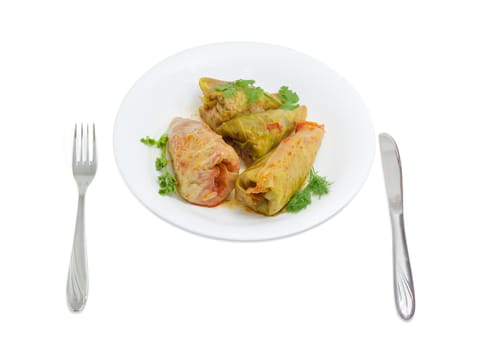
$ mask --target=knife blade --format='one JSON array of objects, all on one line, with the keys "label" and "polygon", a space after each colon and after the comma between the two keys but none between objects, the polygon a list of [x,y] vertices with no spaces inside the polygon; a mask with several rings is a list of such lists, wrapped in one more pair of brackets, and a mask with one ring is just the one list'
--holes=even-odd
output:
[{"label": "knife blade", "polygon": [[405,233],[403,213],[403,197],[402,174],[401,160],[398,148],[394,139],[388,134],[382,132],[379,137],[382,164],[386,191],[389,209],[392,232],[394,297],[397,310],[400,317],[405,320],[409,320],[413,317],[415,310],[415,297],[414,286]]}]

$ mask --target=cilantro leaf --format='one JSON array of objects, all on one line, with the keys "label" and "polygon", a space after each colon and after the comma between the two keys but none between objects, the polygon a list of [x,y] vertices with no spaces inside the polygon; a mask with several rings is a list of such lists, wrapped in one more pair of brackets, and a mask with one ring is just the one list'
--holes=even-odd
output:
[{"label": "cilantro leaf", "polygon": [[233,83],[226,83],[219,85],[214,88],[215,91],[219,91],[223,93],[225,97],[232,97],[235,93],[237,89],[236,85]]},{"label": "cilantro leaf", "polygon": [[247,99],[247,104],[251,104],[257,101],[262,97],[264,96],[264,91],[262,88],[258,87],[250,87],[246,88],[245,92]]},{"label": "cilantro leaf", "polygon": [[255,83],[255,80],[248,80],[240,79],[235,81],[235,85],[242,88],[246,87]]},{"label": "cilantro leaf", "polygon": [[247,103],[249,104],[253,103],[263,96],[264,92],[262,88],[258,87],[254,87],[255,80],[239,79],[233,82],[227,82],[219,85],[214,88],[215,92],[216,91],[222,92],[224,96],[228,98],[233,96],[236,92],[240,90],[244,90],[247,98]]},{"label": "cilantro leaf", "polygon": [[230,89],[234,89],[235,87],[235,85],[234,84],[230,82],[226,82],[226,83],[221,84],[215,87],[214,90],[217,91],[222,91],[220,92]]},{"label": "cilantro leaf", "polygon": [[296,108],[299,107],[299,98],[297,94],[291,90],[286,86],[282,86],[279,90],[279,96],[282,104],[280,108],[286,110],[291,110]]}]

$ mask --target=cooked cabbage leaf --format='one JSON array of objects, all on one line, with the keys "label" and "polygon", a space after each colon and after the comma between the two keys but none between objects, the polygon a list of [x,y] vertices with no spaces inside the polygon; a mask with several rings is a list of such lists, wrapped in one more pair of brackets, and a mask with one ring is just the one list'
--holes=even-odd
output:
[{"label": "cooked cabbage leaf", "polygon": [[270,151],[274,147],[278,145],[280,141],[293,132],[296,120],[305,120],[307,113],[307,108],[304,106],[291,110],[285,110],[279,109],[247,114],[238,116],[222,124],[217,128],[216,132],[223,136],[227,142],[231,144],[240,155],[247,165],[251,163]]},{"label": "cooked cabbage leaf", "polygon": [[239,80],[232,82],[223,81],[210,78],[201,78],[199,81],[199,86],[203,93],[203,105],[198,109],[202,120],[215,131],[223,122],[227,121],[240,114],[259,112],[267,110],[280,108],[281,102],[276,94],[271,94],[252,86],[252,80]]},{"label": "cooked cabbage leaf", "polygon": [[296,132],[282,141],[279,146],[259,159],[237,177],[235,187],[237,200],[257,212],[267,215],[273,215],[279,212],[288,202],[303,184],[312,167],[324,134],[324,126],[313,122],[297,121],[296,126]]}]

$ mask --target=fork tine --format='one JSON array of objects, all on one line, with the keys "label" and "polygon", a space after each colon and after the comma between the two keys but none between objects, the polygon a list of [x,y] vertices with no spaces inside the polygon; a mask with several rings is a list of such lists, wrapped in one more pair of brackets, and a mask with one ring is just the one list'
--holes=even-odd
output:
[{"label": "fork tine", "polygon": [[89,132],[89,124],[86,124],[86,148],[86,158],[85,160],[88,165],[90,162],[90,152],[89,145],[90,141]]},{"label": "fork tine", "polygon": [[82,163],[83,161],[83,144],[84,134],[83,125],[81,122],[80,127],[80,133],[79,142],[78,142],[80,146],[79,153],[80,157],[79,158],[79,162]]},{"label": "fork tine", "polygon": [[75,166],[77,161],[77,128],[77,124],[75,124],[74,131],[73,147],[72,162],[72,166]]},{"label": "fork tine", "polygon": [[93,125],[93,157],[92,159],[94,164],[97,165],[97,154],[96,141],[95,124],[94,122]]}]

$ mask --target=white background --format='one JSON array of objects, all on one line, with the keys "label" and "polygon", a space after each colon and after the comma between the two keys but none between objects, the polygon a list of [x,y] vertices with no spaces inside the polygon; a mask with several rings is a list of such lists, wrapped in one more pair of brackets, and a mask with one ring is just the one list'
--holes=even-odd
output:
[{"label": "white background", "polygon": [[[0,349],[257,349],[436,348],[491,348],[493,274],[491,209],[493,88],[492,12],[487,1],[341,1],[337,2],[293,1],[141,1],[132,3],[121,1],[2,1],[0,5],[0,159],[3,164],[0,177]],[[365,186],[353,202],[336,217],[307,233],[286,239],[264,243],[231,243],[202,238],[173,228],[146,210],[126,188],[113,160],[112,127],[120,102],[135,80],[160,60],[183,49],[208,43],[234,40],[261,41],[291,47],[323,61],[348,79],[361,94],[371,113],[377,132],[390,132],[398,142],[403,159],[406,225],[417,296],[416,316],[410,323],[399,320],[393,304],[390,231],[379,154]],[[88,192],[86,210],[90,276],[90,298],[83,314],[70,314],[65,304],[65,286],[76,214],[76,188],[70,171],[72,126],[76,121],[97,122],[100,161],[97,175]]]}]

